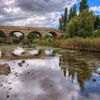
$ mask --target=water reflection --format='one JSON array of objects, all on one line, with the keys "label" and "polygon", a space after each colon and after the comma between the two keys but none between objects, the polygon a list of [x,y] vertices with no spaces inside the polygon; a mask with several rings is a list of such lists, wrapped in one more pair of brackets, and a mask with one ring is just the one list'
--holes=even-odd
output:
[{"label": "water reflection", "polygon": [[[0,91],[0,100],[6,100],[4,96],[5,93],[7,92],[7,93],[7,97],[9,93],[9,97],[10,96],[8,100],[29,100],[27,99],[34,100],[32,99],[37,100],[99,100],[100,90],[100,65],[100,61],[96,59],[96,56],[93,56],[94,58],[91,57],[91,55],[87,57],[87,55],[82,55],[76,52],[70,52],[64,51],[63,53],[59,53],[58,55],[50,57],[43,57],[33,59],[8,61],[0,61],[1,64],[7,63],[11,68],[11,73],[5,78],[4,76],[0,76],[0,80],[1,84]],[[44,49],[40,54],[41,55],[45,55]],[[8,82],[11,82],[10,86],[9,86]],[[7,87],[3,88],[2,84],[5,86]],[[9,88],[11,89],[8,94]],[[30,94],[28,98],[27,95],[27,94]],[[17,95],[15,98],[15,94]],[[29,49],[32,50],[34,49]],[[8,89],[7,91],[6,90],[7,89]]]},{"label": "water reflection", "polygon": [[100,72],[99,68],[100,70],[99,64],[100,66],[99,58],[98,60],[94,60],[96,57],[94,56],[94,59],[93,59],[93,57],[92,59],[90,54],[90,57],[86,57],[88,56],[86,55],[82,56],[82,55],[75,53],[69,53],[64,52],[62,53],[63,57],[60,61],[61,61],[60,65],[61,67],[61,71],[62,69],[63,74],[65,77],[70,79],[70,80],[73,84],[73,86],[75,81],[80,88],[80,91],[81,95],[87,96],[88,95],[91,93],[93,93],[100,94],[100,86],[99,88],[100,82]]}]

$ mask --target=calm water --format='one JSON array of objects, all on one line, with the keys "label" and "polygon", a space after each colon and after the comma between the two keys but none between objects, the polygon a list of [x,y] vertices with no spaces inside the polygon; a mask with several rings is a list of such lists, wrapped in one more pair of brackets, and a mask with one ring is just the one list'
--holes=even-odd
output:
[{"label": "calm water", "polygon": [[100,54],[93,53],[89,53],[73,51],[71,51],[59,50],[55,52],[61,55],[43,57],[42,59],[42,57],[34,59],[28,59],[23,63],[22,64],[22,60],[12,60],[14,61],[6,60],[1,60],[0,63],[2,64],[7,63],[9,64],[11,68],[11,72],[8,76],[2,75],[0,75],[0,100],[100,100]]},{"label": "calm water", "polygon": [[60,54],[64,55],[62,56],[61,61],[63,63],[59,64],[61,65],[61,70],[63,73],[64,77],[80,91],[80,95],[84,96],[85,97],[89,100],[99,100],[100,98],[100,71],[100,54],[92,53],[81,52],[73,51],[69,52],[71,51],[67,51]]}]

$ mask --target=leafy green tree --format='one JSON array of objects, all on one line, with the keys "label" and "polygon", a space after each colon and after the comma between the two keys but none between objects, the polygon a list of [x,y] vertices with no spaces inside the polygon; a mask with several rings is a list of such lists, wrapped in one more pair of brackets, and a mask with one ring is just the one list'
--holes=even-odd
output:
[{"label": "leafy green tree", "polygon": [[69,23],[68,24],[68,28],[67,33],[69,33],[69,36],[72,37],[78,36],[79,37],[87,37],[92,36],[92,34],[94,30],[94,25],[95,17],[92,11],[90,11],[87,9],[83,11],[82,11],[79,16],[77,16],[73,17]]},{"label": "leafy green tree", "polygon": [[28,37],[29,41],[32,42],[34,38],[35,39],[39,39],[40,38],[39,34],[38,34],[34,32],[33,32],[29,34]]},{"label": "leafy green tree", "polygon": [[79,7],[80,12],[84,10],[89,8],[88,4],[88,0],[82,0],[80,3],[80,9]]}]

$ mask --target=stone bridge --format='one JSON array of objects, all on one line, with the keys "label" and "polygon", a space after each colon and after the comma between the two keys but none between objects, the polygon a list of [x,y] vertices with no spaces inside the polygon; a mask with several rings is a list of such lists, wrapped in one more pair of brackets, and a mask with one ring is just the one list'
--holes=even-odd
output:
[{"label": "stone bridge", "polygon": [[54,38],[59,38],[63,35],[63,31],[54,29],[46,28],[36,28],[32,27],[34,28],[30,27],[22,27],[8,26],[0,26],[0,31],[2,31],[5,35],[5,37],[11,37],[11,33],[18,32],[22,33],[25,37],[29,35],[29,34],[33,32],[33,33],[37,33],[40,37],[41,35],[41,38],[43,38],[48,34],[46,33],[51,33]]}]

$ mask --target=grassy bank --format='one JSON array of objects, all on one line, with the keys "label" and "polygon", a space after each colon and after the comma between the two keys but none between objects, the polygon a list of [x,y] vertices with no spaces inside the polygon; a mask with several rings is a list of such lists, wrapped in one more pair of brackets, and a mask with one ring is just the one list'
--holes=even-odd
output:
[{"label": "grassy bank", "polygon": [[69,38],[69,39],[55,40],[35,40],[33,41],[33,45],[36,44],[34,45],[44,46],[48,46],[60,48],[69,49],[80,50],[91,51],[100,52],[100,38]]}]

